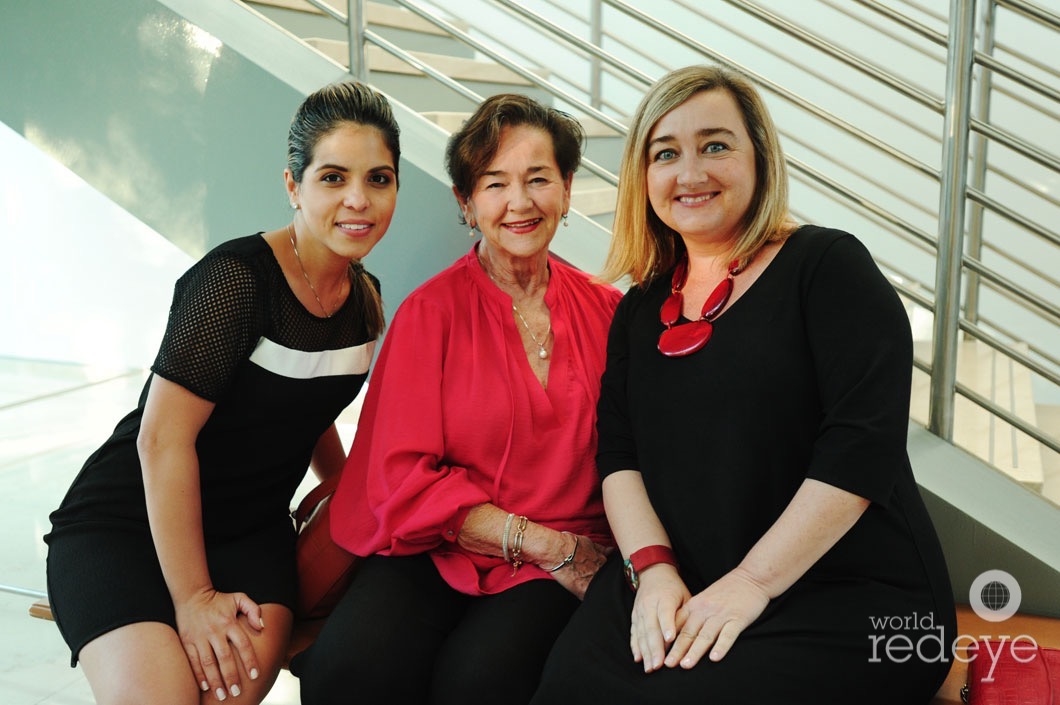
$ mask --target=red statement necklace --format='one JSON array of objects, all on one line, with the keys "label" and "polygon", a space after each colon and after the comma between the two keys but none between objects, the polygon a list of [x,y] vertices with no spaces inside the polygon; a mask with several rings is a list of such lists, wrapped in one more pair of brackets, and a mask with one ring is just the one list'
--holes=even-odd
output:
[{"label": "red statement necklace", "polygon": [[672,279],[671,293],[660,308],[660,322],[667,327],[660,335],[657,346],[662,354],[669,357],[679,357],[688,355],[699,350],[708,342],[712,334],[713,325],[712,321],[718,316],[728,302],[734,287],[734,277],[744,270],[738,261],[731,262],[728,268],[728,276],[720,282],[707,298],[702,309],[701,317],[697,320],[675,325],[680,318],[683,308],[683,297],[682,290],[686,283],[688,274],[688,260],[686,255],[676,266]]}]

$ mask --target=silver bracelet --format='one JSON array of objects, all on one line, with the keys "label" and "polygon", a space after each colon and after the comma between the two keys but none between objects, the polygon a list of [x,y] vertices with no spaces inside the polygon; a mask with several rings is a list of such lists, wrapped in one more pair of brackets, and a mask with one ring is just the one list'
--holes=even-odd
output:
[{"label": "silver bracelet", "polygon": [[553,573],[573,563],[579,544],[579,537],[576,535],[566,531],[561,532],[564,534],[573,536],[575,540],[574,546],[572,550],[563,560],[563,561],[553,568],[545,569],[545,572],[549,573]]},{"label": "silver bracelet", "polygon": [[502,546],[503,558],[506,563],[510,563],[509,550],[509,542],[511,526],[514,518],[514,513],[508,513],[503,534]]}]

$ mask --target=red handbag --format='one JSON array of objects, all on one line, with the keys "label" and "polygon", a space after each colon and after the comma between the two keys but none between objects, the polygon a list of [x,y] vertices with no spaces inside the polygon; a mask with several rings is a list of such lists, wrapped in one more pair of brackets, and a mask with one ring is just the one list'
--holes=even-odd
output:
[{"label": "red handbag", "polygon": [[967,648],[969,661],[967,682],[961,692],[962,699],[970,705],[1060,705],[1060,649],[1041,647],[1026,637],[1012,641],[982,640]]},{"label": "red handbag", "polygon": [[330,533],[330,500],[338,484],[338,475],[324,481],[304,497],[293,514],[298,535],[296,545],[296,556],[299,590],[296,616],[301,619],[318,619],[328,616],[350,584],[360,559],[335,543]]}]

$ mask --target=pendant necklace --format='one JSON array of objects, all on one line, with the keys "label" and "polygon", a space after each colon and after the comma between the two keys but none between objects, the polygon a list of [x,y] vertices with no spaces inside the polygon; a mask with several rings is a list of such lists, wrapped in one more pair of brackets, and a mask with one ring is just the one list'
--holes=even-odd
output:
[{"label": "pendant necklace", "polygon": [[[528,324],[525,318],[513,302],[512,309],[517,316],[535,344],[538,348],[538,358],[546,361],[549,357],[549,353],[545,346],[551,331],[551,319],[543,337],[544,343],[539,340]],[[499,283],[490,271],[481,255],[478,258],[480,264],[491,280],[500,288]]]},{"label": "pendant necklace", "polygon": [[[539,348],[538,355],[539,359],[544,360],[548,359],[549,354],[544,344],[540,342],[529,326],[526,320],[513,302],[512,308],[531,337],[533,341]],[[551,320],[543,337],[546,343],[551,330]]]},{"label": "pendant necklace", "polygon": [[332,315],[322,303],[305,269],[299,254],[295,241],[295,232],[292,223],[287,226],[293,250],[304,278],[318,304],[326,317],[330,319]]},{"label": "pendant necklace", "polygon": [[671,292],[660,308],[660,322],[666,327],[660,335],[657,345],[659,352],[668,357],[682,357],[693,353],[705,346],[712,336],[713,322],[728,302],[734,288],[734,277],[745,269],[750,260],[742,266],[739,261],[734,261],[729,264],[726,278],[722,280],[710,294],[703,305],[700,318],[694,321],[678,323],[683,307],[683,288],[687,280],[689,266],[687,255],[676,266],[672,277]]}]

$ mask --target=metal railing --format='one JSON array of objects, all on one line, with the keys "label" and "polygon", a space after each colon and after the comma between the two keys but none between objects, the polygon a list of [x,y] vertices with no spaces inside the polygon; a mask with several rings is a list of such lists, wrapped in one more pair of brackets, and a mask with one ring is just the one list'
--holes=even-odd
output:
[{"label": "metal railing", "polygon": [[[580,2],[485,0],[456,4],[458,8],[483,6],[519,25],[519,47],[475,17],[460,17],[453,3],[431,4],[431,0],[392,0],[395,4],[447,33],[481,59],[505,67],[581,117],[595,120],[620,135],[637,98],[660,73],[682,63],[720,63],[742,70],[769,96],[789,154],[797,218],[831,224],[839,217],[867,224],[894,253],[877,258],[911,307],[930,317],[931,359],[918,357],[914,366],[930,376],[927,427],[951,441],[962,399],[1060,457],[1058,436],[1007,401],[958,377],[964,343],[975,340],[1027,374],[1037,395],[1060,400],[1060,285],[1056,274],[1060,260],[1060,160],[1054,135],[1060,126],[1060,72],[1025,43],[1027,27],[1055,41],[1060,30],[1060,9],[1024,0],[814,0],[814,11],[791,18],[791,5],[775,0],[717,0],[708,13],[691,0],[584,0]],[[305,0],[348,26],[351,72],[363,80],[375,79],[366,59],[368,45],[375,45],[475,103],[482,98],[466,81],[454,80],[366,25],[365,0],[350,0],[345,15],[320,0]],[[854,26],[891,52],[882,56],[823,26]],[[584,168],[612,185],[618,177],[591,161]],[[798,67],[799,81],[777,69],[784,64]],[[699,21],[711,31],[683,31]],[[566,59],[548,63],[558,46]],[[1012,127],[1014,114],[1031,117]]]}]

